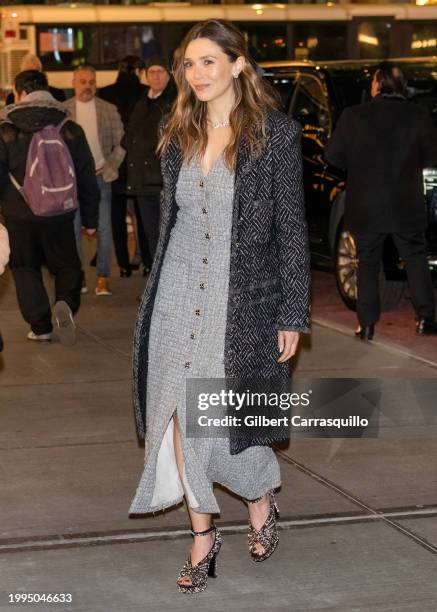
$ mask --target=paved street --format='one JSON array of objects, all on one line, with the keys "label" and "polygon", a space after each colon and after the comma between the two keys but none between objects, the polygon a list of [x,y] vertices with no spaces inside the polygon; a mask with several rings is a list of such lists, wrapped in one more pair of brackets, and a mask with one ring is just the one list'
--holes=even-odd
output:
[{"label": "paved street", "polygon": [[[0,362],[0,577],[0,611],[16,609],[7,599],[7,593],[72,593],[73,604],[31,605],[20,608],[83,612],[223,610],[328,611],[434,612],[437,608],[437,421],[432,419],[418,437],[407,422],[400,438],[394,431],[379,439],[298,439],[278,452],[284,484],[277,497],[281,515],[280,545],[275,555],[264,564],[253,564],[246,549],[247,512],[240,499],[217,487],[217,495],[222,512],[215,522],[222,526],[224,543],[219,558],[219,576],[200,597],[190,598],[178,593],[174,583],[190,546],[186,513],[183,506],[151,517],[128,518],[128,508],[142,470],[143,450],[137,446],[131,404],[131,344],[133,324],[144,279],[137,273],[131,279],[112,279],[113,297],[103,298],[85,294],[78,318],[78,343],[73,347],[34,344],[26,340],[27,327],[18,313],[12,281],[8,273],[0,279],[0,323],[6,346]],[[354,316],[346,312],[332,291],[332,278],[318,271],[315,286],[313,335],[303,341],[295,366],[297,377],[437,378],[437,339],[423,338],[404,344],[381,333],[374,343],[363,344],[352,336]],[[88,268],[89,287],[93,287],[93,272]],[[415,325],[410,312],[408,325]]]}]

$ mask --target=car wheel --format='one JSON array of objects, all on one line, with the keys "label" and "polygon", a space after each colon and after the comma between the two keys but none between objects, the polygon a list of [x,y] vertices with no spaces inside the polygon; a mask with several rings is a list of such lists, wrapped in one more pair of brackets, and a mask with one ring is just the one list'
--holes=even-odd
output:
[{"label": "car wheel", "polygon": [[350,232],[344,229],[341,224],[337,234],[335,246],[335,275],[338,290],[342,299],[348,308],[356,311],[357,287],[357,265],[356,246],[353,237]]},{"label": "car wheel", "polygon": [[[355,240],[349,231],[345,230],[341,223],[337,236],[335,247],[335,274],[337,287],[341,297],[346,306],[352,310],[356,310],[357,290],[357,271],[358,263]],[[406,283],[402,281],[390,281],[385,278],[384,272],[381,268],[379,283],[379,287],[381,306],[382,311],[388,311],[394,308],[400,301],[405,291]]]}]

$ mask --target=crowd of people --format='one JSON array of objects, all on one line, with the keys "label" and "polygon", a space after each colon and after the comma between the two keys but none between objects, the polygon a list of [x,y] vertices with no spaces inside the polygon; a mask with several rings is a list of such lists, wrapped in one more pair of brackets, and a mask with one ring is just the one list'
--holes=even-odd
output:
[{"label": "crowd of people", "polygon": [[[27,338],[38,341],[51,341],[53,329],[51,310],[41,271],[42,264],[46,265],[55,278],[56,303],[53,313],[58,335],[67,344],[75,341],[73,316],[80,306],[80,294],[89,292],[82,265],[82,234],[96,235],[96,254],[89,263],[96,268],[94,292],[98,297],[111,295],[110,280],[113,246],[122,279],[127,278],[142,265],[144,276],[150,271],[158,241],[160,218],[160,196],[162,188],[161,162],[157,153],[159,123],[170,111],[178,93],[167,60],[155,55],[146,61],[132,55],[121,59],[116,82],[98,90],[95,67],[81,64],[72,73],[73,96],[67,100],[64,91],[49,85],[38,57],[29,53],[24,58],[0,121],[0,179],[2,211],[11,243],[10,266],[14,277],[20,310],[30,329]],[[419,334],[437,334],[434,293],[427,263],[425,233],[426,220],[420,184],[423,167],[437,165],[437,135],[430,116],[405,100],[405,80],[399,69],[386,63],[375,72],[371,91],[375,103],[346,109],[325,149],[327,162],[346,170],[348,178],[346,221],[355,238],[358,252],[358,327],[355,334],[364,339],[372,339],[380,313],[378,282],[382,248],[386,235],[391,233],[405,263]],[[50,125],[57,126],[68,151],[68,160],[74,176],[77,202],[53,216],[38,215],[28,204],[26,187],[32,162],[43,166],[42,159],[29,159],[34,137]],[[131,256],[128,246],[128,217],[134,230],[136,250]],[[385,168],[385,159],[391,159],[391,174]],[[375,160],[381,160],[380,168],[375,168]]]},{"label": "crowd of people", "polygon": [[[187,436],[187,420],[196,408],[186,397],[186,379],[253,381],[288,381],[290,360],[296,352],[301,334],[310,332],[310,259],[304,197],[300,125],[281,111],[278,97],[252,64],[244,35],[230,22],[210,20],[192,26],[175,55],[174,80],[163,58],[152,57],[145,66],[139,57],[122,59],[116,83],[98,92],[94,67],[82,65],[75,69],[72,81],[74,96],[65,102],[56,99],[39,65],[25,66],[15,79],[14,102],[6,107],[0,126],[0,181],[2,209],[10,239],[10,263],[22,315],[30,325],[29,340],[50,341],[53,330],[52,314],[40,267],[45,263],[54,276],[56,297],[53,316],[60,340],[66,344],[75,342],[74,316],[86,287],[80,255],[82,232],[97,236],[95,296],[110,296],[111,249],[113,240],[122,278],[133,271],[127,247],[126,216],[129,201],[134,202],[140,249],[145,267],[153,260],[153,268],[142,299],[135,328],[133,359],[133,396],[138,438],[146,443],[144,469],[129,510],[131,514],[155,513],[186,500],[194,543],[176,581],[180,592],[188,595],[205,591],[209,576],[214,576],[223,537],[211,517],[220,510],[212,485],[216,481],[248,503],[248,557],[257,564],[270,558],[278,544],[276,489],[281,486],[280,466],[271,446],[277,439],[267,430],[241,436],[232,426],[228,438]],[[420,333],[436,334],[435,301],[426,260],[421,170],[428,164],[437,165],[437,136],[428,116],[405,100],[403,77],[391,64],[376,71],[372,88],[373,102],[345,110],[326,149],[328,161],[348,172],[347,217],[358,238],[358,335],[364,340],[373,337],[380,310],[377,283],[383,238],[391,232],[404,258]],[[145,70],[149,87],[142,87],[140,73]]]},{"label": "crowd of people", "polygon": [[[166,59],[152,56],[146,63],[139,57],[127,56],[120,61],[118,75],[114,84],[98,89],[94,66],[80,65],[74,71],[72,77],[73,96],[66,100],[64,91],[50,86],[38,57],[29,54],[23,58],[20,72],[15,79],[13,92],[7,99],[0,126],[0,158],[2,213],[8,231],[11,250],[9,263],[15,282],[19,306],[23,317],[30,326],[28,340],[51,341],[53,331],[52,314],[60,340],[69,345],[75,341],[74,315],[80,305],[80,294],[88,291],[82,263],[81,237],[83,233],[97,236],[96,253],[90,264],[96,268],[95,296],[111,296],[110,279],[113,244],[121,278],[128,278],[142,263],[144,276],[149,272],[157,245],[159,230],[159,196],[162,184],[159,159],[156,153],[159,122],[170,109],[177,92]],[[34,137],[50,125],[59,126],[59,133],[66,145],[60,153],[67,155],[75,182],[77,202],[53,215],[38,215],[32,210],[25,192],[29,174],[29,157]],[[41,272],[44,263],[55,278],[56,303],[52,312]],[[128,212],[135,232],[136,254],[131,258],[128,247]],[[34,161],[40,169],[45,162],[41,155]],[[144,72],[148,85],[142,84]],[[52,186],[52,191],[60,191],[60,187]],[[70,200],[65,192],[65,202]]]}]

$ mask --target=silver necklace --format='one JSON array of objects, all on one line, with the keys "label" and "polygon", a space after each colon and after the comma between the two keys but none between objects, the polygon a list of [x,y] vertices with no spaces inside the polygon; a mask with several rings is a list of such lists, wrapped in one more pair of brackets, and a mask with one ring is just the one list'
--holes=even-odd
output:
[{"label": "silver necklace", "polygon": [[210,124],[210,126],[214,129],[227,127],[230,125],[230,121],[228,120],[223,121],[225,122],[220,122],[212,123],[212,122],[208,120]]}]

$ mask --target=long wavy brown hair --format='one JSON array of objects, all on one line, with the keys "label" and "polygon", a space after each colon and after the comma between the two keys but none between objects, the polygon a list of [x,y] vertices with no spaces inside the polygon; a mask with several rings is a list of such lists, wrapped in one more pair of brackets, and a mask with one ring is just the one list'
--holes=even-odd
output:
[{"label": "long wavy brown hair", "polygon": [[189,85],[185,77],[184,60],[187,47],[191,41],[200,38],[206,38],[216,43],[228,57],[231,63],[241,56],[245,58],[245,65],[238,78],[233,79],[235,95],[235,103],[229,118],[233,136],[224,151],[225,162],[229,169],[235,170],[239,145],[242,138],[246,138],[252,151],[259,151],[263,146],[266,136],[267,112],[269,108],[275,109],[281,106],[272,87],[258,75],[249,55],[246,42],[243,35],[232,23],[220,20],[208,20],[194,25],[175,52],[173,72],[178,91],[177,97],[173,105],[171,115],[162,133],[157,149],[158,153],[162,154],[173,139],[179,144],[184,161],[190,161],[193,157],[202,158],[207,147],[207,102],[200,101]]}]

